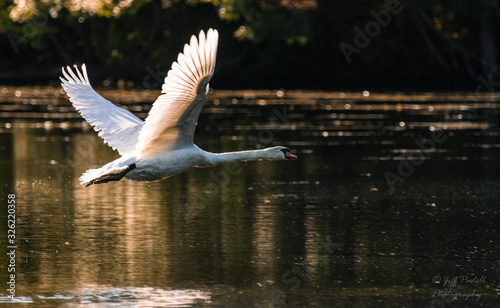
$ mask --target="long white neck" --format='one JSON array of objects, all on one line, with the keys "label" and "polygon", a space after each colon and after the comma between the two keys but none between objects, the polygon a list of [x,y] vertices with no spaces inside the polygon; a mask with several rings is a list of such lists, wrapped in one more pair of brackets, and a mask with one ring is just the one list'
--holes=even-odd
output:
[{"label": "long white neck", "polygon": [[241,161],[267,160],[272,160],[277,159],[272,155],[273,153],[269,150],[272,148],[266,148],[268,149],[242,151],[222,153],[212,153],[204,151],[204,166],[210,167],[225,163],[229,163]]}]

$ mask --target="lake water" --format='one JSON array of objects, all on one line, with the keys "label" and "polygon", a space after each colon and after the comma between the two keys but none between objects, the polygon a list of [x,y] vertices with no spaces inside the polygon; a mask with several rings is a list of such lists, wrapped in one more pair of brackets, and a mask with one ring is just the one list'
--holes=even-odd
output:
[{"label": "lake water", "polygon": [[[373,94],[288,95],[280,91],[260,93],[260,97],[237,95],[211,99],[201,114],[195,142],[208,151],[219,152],[279,145],[288,146],[300,159],[293,161],[240,163],[208,169],[196,169],[156,183],[116,182],[82,188],[77,179],[86,169],[104,164],[119,156],[102,142],[98,136],[73,113],[66,116],[56,112],[11,111],[18,105],[35,105],[36,97],[22,103],[4,103],[0,120],[1,216],[0,302],[9,305],[9,269],[15,267],[15,306],[57,307],[191,307],[195,306],[264,307],[500,307],[500,253],[499,212],[500,170],[500,104],[495,100],[452,94],[377,97]],[[8,202],[15,200],[15,249],[8,248]],[[144,116],[148,105],[141,103],[131,109]]]}]

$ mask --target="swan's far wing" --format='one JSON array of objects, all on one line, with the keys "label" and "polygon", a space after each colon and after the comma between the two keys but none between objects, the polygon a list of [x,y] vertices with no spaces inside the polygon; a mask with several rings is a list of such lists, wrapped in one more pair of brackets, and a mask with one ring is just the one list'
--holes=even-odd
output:
[{"label": "swan's far wing", "polygon": [[206,34],[201,30],[198,41],[195,35],[191,37],[190,44],[185,44],[183,52],[179,54],[177,61],[173,63],[162,88],[162,92],[153,105],[145,122],[144,127],[140,133],[137,147],[141,155],[163,151],[192,144],[195,130],[199,115],[208,96],[208,84],[213,74],[215,67],[218,38],[218,32],[210,28]]},{"label": "swan's far wing", "polygon": [[98,94],[91,86],[88,77],[85,65],[84,63],[81,68],[82,72],[75,66],[76,75],[68,65],[67,70],[62,69],[63,77],[60,78],[62,82],[62,86],[73,105],[87,122],[92,125],[102,139],[111,147],[116,150],[122,155],[136,150],[139,133],[145,123],[128,111],[115,105]]}]

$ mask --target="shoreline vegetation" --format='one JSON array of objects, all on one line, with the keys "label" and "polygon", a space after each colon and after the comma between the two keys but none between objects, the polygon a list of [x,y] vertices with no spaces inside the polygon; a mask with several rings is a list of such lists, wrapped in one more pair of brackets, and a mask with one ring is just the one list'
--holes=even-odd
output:
[{"label": "shoreline vegetation", "polygon": [[118,88],[121,79],[149,89],[159,87],[158,82],[166,73],[189,37],[202,29],[217,28],[220,34],[216,73],[217,87],[228,89],[251,89],[274,88],[339,91],[348,90],[398,91],[441,90],[473,91],[480,84],[488,83],[487,87],[498,87],[500,78],[498,44],[500,0],[474,2],[463,0],[412,1],[408,0],[364,0],[360,2],[320,0],[251,0],[247,1],[183,0],[141,0],[109,2],[89,0],[59,1],[25,0],[0,8],[0,59],[0,84],[17,85],[55,85],[62,66],[85,62],[93,80],[100,80]]}]

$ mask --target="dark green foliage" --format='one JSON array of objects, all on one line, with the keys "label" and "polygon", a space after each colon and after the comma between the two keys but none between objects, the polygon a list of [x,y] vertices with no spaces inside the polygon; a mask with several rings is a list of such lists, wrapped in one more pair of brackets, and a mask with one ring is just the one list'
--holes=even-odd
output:
[{"label": "dark green foliage", "polygon": [[[241,0],[205,0],[201,1],[163,0],[136,0],[128,7],[116,12],[117,1],[112,5],[91,13],[60,7],[54,12],[54,7],[38,4],[38,11],[16,21],[12,21],[7,8],[11,1],[1,0],[0,21],[1,42],[0,83],[25,83],[57,81],[58,68],[63,65],[84,62],[88,64],[94,81],[110,77],[111,85],[120,79],[134,81],[135,88],[160,86],[154,80],[161,80],[190,36],[198,33],[200,29],[217,28],[220,33],[219,56],[213,85],[217,88],[266,88],[353,89],[375,88],[383,90],[411,90],[447,88],[474,89],[479,76],[495,78],[498,74],[498,58],[499,10],[498,1],[490,0],[475,1],[429,0],[416,1],[378,0],[343,1],[317,0],[315,6],[307,6],[315,1]],[[373,31],[366,45],[356,45],[356,37],[360,32]],[[346,56],[340,44],[353,47],[353,52]],[[381,25],[376,15],[388,17],[387,25]]]}]

